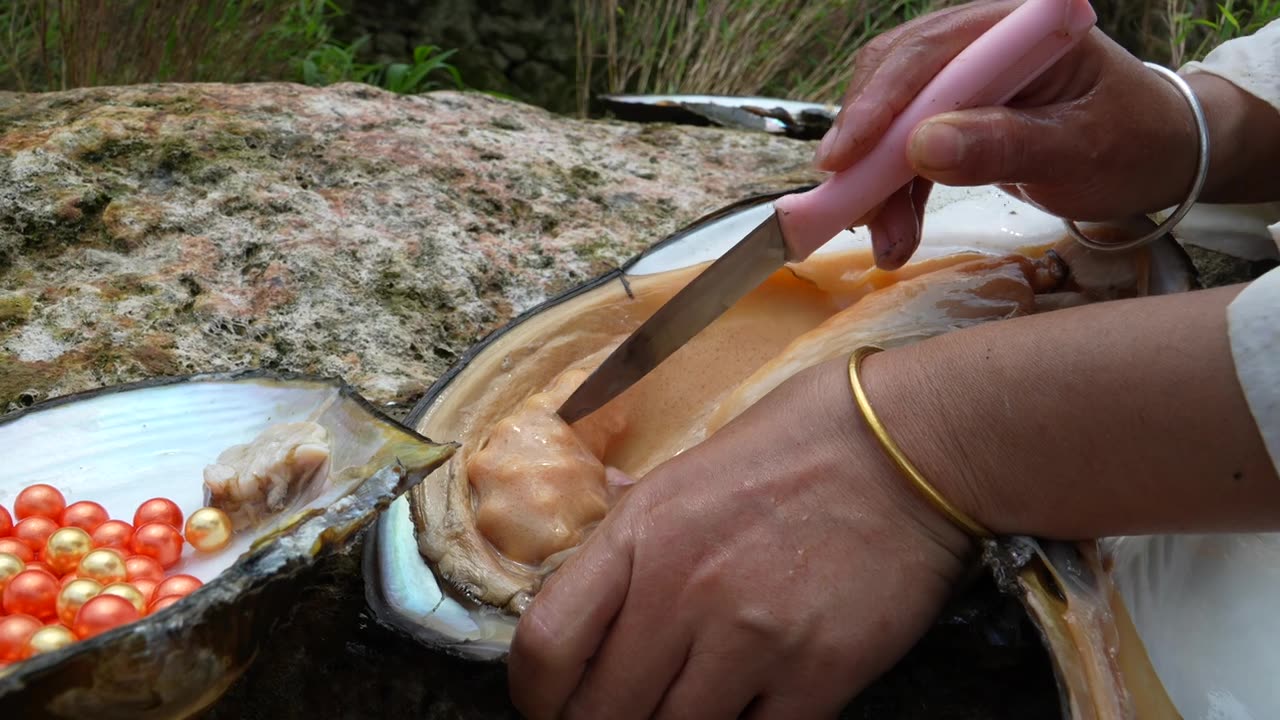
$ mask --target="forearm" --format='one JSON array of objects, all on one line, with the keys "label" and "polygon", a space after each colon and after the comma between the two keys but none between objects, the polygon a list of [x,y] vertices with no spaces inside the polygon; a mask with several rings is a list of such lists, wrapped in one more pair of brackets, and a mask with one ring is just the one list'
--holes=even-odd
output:
[{"label": "forearm", "polygon": [[872,356],[864,362],[864,381],[870,402],[902,448],[944,495],[999,533],[1021,533],[1062,538],[1187,531],[1280,530],[1280,482],[1267,455],[1235,375],[1227,336],[1226,307],[1241,286],[1160,297],[1093,305],[975,327]]},{"label": "forearm", "polygon": [[[1280,163],[1280,114],[1272,106],[1223,79],[1207,73],[1197,73],[1185,78],[1199,99],[1205,112],[1210,135],[1210,170],[1200,200],[1212,203],[1254,203],[1280,200],[1280,175],[1275,169]],[[1185,195],[1185,188],[1183,194],[1171,202],[1170,206],[1177,205]]]}]

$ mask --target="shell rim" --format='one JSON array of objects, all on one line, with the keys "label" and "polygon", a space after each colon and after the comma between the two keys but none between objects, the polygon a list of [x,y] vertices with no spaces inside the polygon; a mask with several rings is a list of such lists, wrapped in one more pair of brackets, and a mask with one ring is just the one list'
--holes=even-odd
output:
[{"label": "shell rim", "polygon": [[157,376],[129,382],[95,387],[46,399],[15,411],[0,415],[0,426],[9,424],[30,415],[103,396],[197,382],[234,382],[250,380],[263,380],[286,382],[308,382],[333,387],[344,399],[352,401],[371,414],[376,421],[392,425],[419,440],[434,444],[444,444],[421,434],[408,424],[398,422],[375,404],[362,395],[356,388],[340,376],[325,376],[296,372],[249,368],[240,370],[214,371],[181,375]]}]

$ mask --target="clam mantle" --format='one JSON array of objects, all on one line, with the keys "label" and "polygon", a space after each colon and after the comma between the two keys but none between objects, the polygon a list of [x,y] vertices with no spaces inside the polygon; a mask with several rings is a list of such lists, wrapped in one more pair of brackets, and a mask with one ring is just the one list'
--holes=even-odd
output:
[{"label": "clam mantle", "polygon": [[573,120],[485,95],[448,92],[406,98],[356,84],[317,89],[287,84],[173,85],[89,89],[38,95],[0,94],[0,412],[56,395],[147,377],[258,367],[343,377],[373,402],[411,401],[478,339],[529,306],[608,269],[706,212],[756,192],[812,182],[810,145],[757,132]]}]

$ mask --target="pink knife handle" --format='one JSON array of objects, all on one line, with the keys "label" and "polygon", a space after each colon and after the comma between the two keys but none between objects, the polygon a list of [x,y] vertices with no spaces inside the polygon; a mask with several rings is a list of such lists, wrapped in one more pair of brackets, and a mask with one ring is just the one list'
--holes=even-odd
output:
[{"label": "pink knife handle", "polygon": [[1088,0],[1027,0],[956,56],[895,119],[878,145],[855,165],[833,175],[811,191],[780,197],[774,204],[789,252],[788,261],[801,261],[910,181],[914,174],[907,160],[907,142],[912,131],[926,118],[948,111],[1004,104],[1087,35],[1097,18]]}]

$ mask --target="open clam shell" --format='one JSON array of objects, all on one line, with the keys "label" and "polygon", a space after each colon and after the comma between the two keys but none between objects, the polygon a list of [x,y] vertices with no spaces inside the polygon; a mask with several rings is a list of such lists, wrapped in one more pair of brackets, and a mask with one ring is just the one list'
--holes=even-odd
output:
[{"label": "open clam shell", "polygon": [[[724,252],[770,212],[772,197],[760,197],[718,211],[662,241],[621,268],[532,309],[474,347],[430,389],[405,422],[420,433],[462,442],[460,452],[413,491],[394,501],[365,541],[366,594],[380,621],[442,651],[475,660],[500,660],[507,652],[523,602],[518,583],[485,585],[486,571],[524,579],[540,571],[502,560],[491,563],[481,555],[498,553],[477,538],[471,490],[461,472],[490,426],[531,392],[540,391],[574,351],[563,349],[584,338],[578,352],[603,346],[591,337],[630,331],[698,269]],[[1134,253],[1097,254],[1067,242],[1061,221],[992,188],[937,188],[930,199],[922,246],[907,266],[890,274],[872,267],[866,230],[844,231],[805,263],[782,270],[773,279],[780,291],[752,309],[750,298],[730,313],[770,312],[771,304],[786,303],[786,293],[822,288],[820,316],[879,302],[885,319],[853,326],[856,337],[893,345],[962,326],[969,320],[940,318],[927,328],[893,316],[894,287],[914,283],[921,292],[901,295],[901,302],[946,292],[947,271],[963,267],[996,268],[1010,258],[1035,258],[1048,275],[1055,266],[1067,274],[1036,293],[1036,311],[1115,297],[1182,292],[1195,286],[1194,270],[1179,246],[1168,236]],[[1168,708],[1168,699],[1129,623],[1093,543],[1073,545],[1013,537],[989,546],[984,563],[1003,589],[1017,597],[1039,630],[1057,669],[1064,719],[1134,717],[1134,708]],[[721,367],[728,383],[738,382],[816,320],[785,337],[736,339],[733,352],[747,365]],[[1129,227],[1090,227],[1090,231],[1144,232],[1153,225],[1142,218]],[[690,436],[659,447],[669,457],[698,439]],[[440,513],[445,501],[461,502],[459,515]],[[719,395],[717,413],[732,405],[736,395]],[[498,403],[504,410],[484,416],[484,407]]]},{"label": "open clam shell", "polygon": [[226,549],[203,556],[186,546],[182,560],[169,572],[195,574],[205,585],[170,607],[73,645],[0,668],[0,705],[21,717],[85,718],[90,717],[167,718],[188,716],[209,705],[243,672],[276,621],[286,614],[300,586],[295,576],[323,554],[344,546],[393,500],[449,458],[456,446],[432,442],[387,418],[340,381],[251,373],[213,374],[138,383],[58,398],[0,420],[0,442],[5,461],[0,470],[0,503],[10,506],[20,488],[42,481],[60,488],[70,501],[87,498],[103,504],[112,517],[131,520],[134,509],[145,499],[162,495],[175,501],[186,515],[205,504],[201,472],[231,446],[250,442],[269,426],[291,422],[315,422],[329,431],[329,472],[292,505],[236,535]]}]

